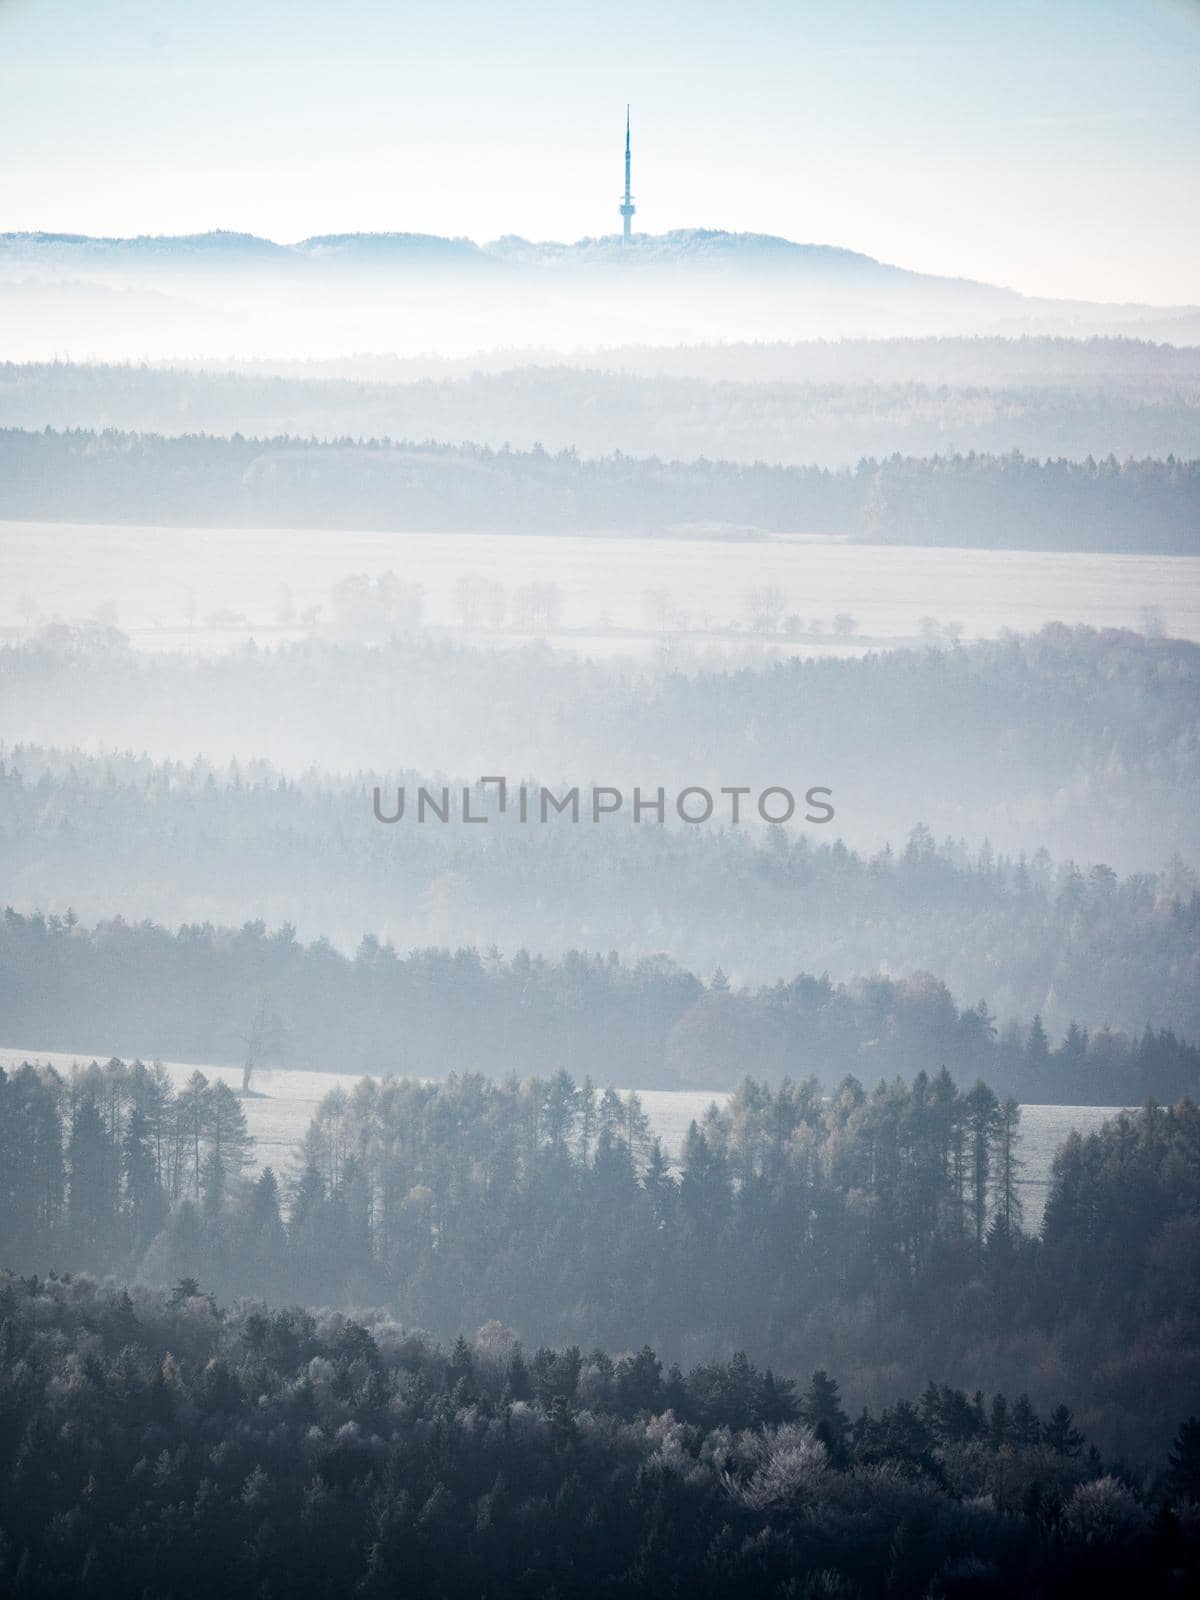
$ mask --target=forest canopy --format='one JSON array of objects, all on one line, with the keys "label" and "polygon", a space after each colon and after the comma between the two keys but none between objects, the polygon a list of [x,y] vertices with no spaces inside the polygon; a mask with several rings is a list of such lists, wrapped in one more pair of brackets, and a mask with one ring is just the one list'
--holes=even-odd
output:
[{"label": "forest canopy", "polygon": [[[0,687],[8,743],[146,752],[192,764],[199,750],[210,762],[273,763],[286,775],[355,774],[364,786],[364,822],[381,852],[396,850],[395,834],[370,822],[370,784],[424,780],[439,772],[470,783],[489,772],[546,782],[791,785],[827,784],[835,788],[836,833],[852,845],[900,847],[915,825],[1014,855],[1044,847],[1063,859],[1106,864],[1121,872],[1159,869],[1176,853],[1193,864],[1200,853],[1200,810],[1192,803],[1200,776],[1194,709],[1200,698],[1200,645],[1123,631],[1049,625],[1036,635],[951,647],[880,651],[858,658],[713,663],[666,658],[647,664],[598,661],[544,648],[476,649],[417,628],[382,633],[378,641],[310,639],[268,650],[252,645],[210,658],[187,650],[140,652],[111,627],[50,624],[25,643],[0,648]],[[575,838],[575,863],[586,864],[587,845]],[[103,869],[105,852],[89,860],[88,875]]]},{"label": "forest canopy", "polygon": [[122,1291],[81,1279],[0,1276],[5,1429],[0,1434],[0,1584],[17,1596],[167,1594],[189,1600],[283,1593],[304,1600],[351,1592],[375,1600],[405,1591],[471,1600],[483,1593],[522,1597],[685,1593],[698,1599],[1037,1593],[1064,1596],[1160,1581],[1159,1593],[1184,1592],[1200,1566],[1195,1517],[1200,1423],[1185,1420],[1152,1473],[1137,1477],[1100,1457],[1062,1403],[1040,1414],[1025,1394],[969,1394],[942,1383],[849,1418],[836,1378],[819,1368],[802,1385],[759,1367],[744,1354],[682,1372],[646,1346],[624,1353],[523,1346],[498,1322],[443,1348],[387,1318],[216,1304],[193,1279],[179,1279],[172,1292]]},{"label": "forest canopy", "polygon": [[251,438],[425,438],[528,450],[536,444],[598,458],[618,451],[686,460],[701,457],[837,469],[890,454],[925,456],[951,451],[1084,459],[1200,456],[1200,359],[1195,350],[1129,340],[977,339],[594,351],[572,358],[549,352],[485,352],[464,360],[368,357],[330,362],[252,362],[228,370],[162,365],[0,364],[0,426],[115,428],[132,432],[239,434]]},{"label": "forest canopy", "polygon": [[899,980],[877,974],[846,985],[808,974],[756,988],[734,989],[719,970],[706,982],[662,956],[627,965],[617,957],[570,951],[557,962],[520,950],[507,960],[496,950],[426,948],[402,954],[367,934],[350,960],[322,939],[303,945],[289,924],[270,932],[261,921],[233,929],[186,923],[175,934],[151,923],[104,922],[85,929],[72,915],[23,915],[8,908],[0,925],[0,1005],[14,1034],[61,1051],[107,1050],[186,1061],[237,1062],[243,1037],[264,1007],[272,1014],[275,1063],[325,1071],[399,1070],[437,1076],[479,1068],[499,1079],[512,1072],[552,1073],[560,1065],[610,1081],[618,1064],[627,1082],[646,1088],[732,1088],[747,1070],[775,1082],[789,1075],[813,1075],[830,1088],[846,1073],[911,1072],[946,1065],[959,1083],[982,1075],[1027,1102],[1125,1105],[1200,1092],[1200,1051],[1168,1029],[1146,1025],[1135,1035],[1072,1023],[1054,1047],[1039,1017],[1000,1030],[985,1000],[959,1007],[944,985],[927,972]]},{"label": "forest canopy", "polygon": [[539,533],[664,534],[714,524],[766,533],[839,535],[858,542],[1193,555],[1200,552],[1200,460],[1037,459],[1016,453],[863,459],[852,471],[701,459],[689,462],[613,454],[590,461],[571,448],[552,453],[536,445],[528,451],[431,441],[265,439],[136,433],[2,429],[0,433],[0,518],[165,525]]},{"label": "forest canopy", "polygon": [[[0,760],[0,880],[21,888],[21,902],[93,922],[230,923],[242,911],[245,884],[256,883],[266,921],[292,924],[302,940],[320,936],[351,953],[366,933],[401,950],[445,943],[530,950],[555,960],[578,945],[581,923],[593,949],[621,951],[629,965],[664,954],[705,977],[721,966],[736,985],[769,982],[807,969],[846,982],[883,969],[898,977],[934,972],[960,998],[986,996],[1002,1025],[1040,1013],[1050,1031],[1063,1031],[1072,1019],[1139,1033],[1147,1020],[1200,1039],[1200,883],[1178,858],[1159,871],[1119,874],[1105,863],[1054,862],[1044,850],[1017,856],[934,837],[920,824],[893,848],[856,852],[839,839],[821,843],[812,830],[662,829],[611,819],[602,833],[563,823],[535,829],[503,821],[492,800],[489,829],[454,824],[383,828],[374,823],[365,776],[289,778],[267,763],[155,762],[143,757],[17,747]],[[426,781],[408,774],[409,798]]]},{"label": "forest canopy", "polygon": [[1040,1234],[1022,1230],[1020,1107],[982,1082],[958,1090],[947,1072],[879,1082],[872,1092],[851,1076],[825,1096],[814,1077],[770,1086],[747,1077],[723,1109],[713,1106],[668,1160],[638,1099],[569,1075],[368,1079],[329,1091],[306,1132],[294,1171],[246,1173],[251,1151],[241,1099],[224,1083],[195,1072],[177,1091],[161,1068],[113,1061],[65,1076],[30,1064],[0,1076],[0,1260],[170,1283],[189,1277],[219,1294],[346,1308],[376,1306],[447,1339],[497,1317],[530,1342],[631,1349],[648,1340],[672,1362],[726,1360],[741,1348],[786,1376],[837,1364],[853,1404],[882,1404],[938,1375],[969,1390],[988,1385],[1028,1391],[1039,1408],[1067,1401],[1100,1446],[1144,1463],[1165,1450],[1181,1413],[1200,1408],[1200,1360],[1194,1331],[1200,1266],[1200,1118],[1195,1101],[1119,1114],[1086,1140],[1072,1133],[1055,1157]]}]

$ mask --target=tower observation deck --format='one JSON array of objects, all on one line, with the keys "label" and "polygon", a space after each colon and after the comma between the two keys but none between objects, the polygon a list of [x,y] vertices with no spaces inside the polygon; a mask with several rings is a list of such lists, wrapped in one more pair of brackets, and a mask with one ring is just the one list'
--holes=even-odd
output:
[{"label": "tower observation deck", "polygon": [[636,209],[632,200],[630,184],[631,180],[630,131],[630,110],[627,104],[627,113],[625,151],[625,178],[623,200],[619,210],[623,221],[623,243],[628,243],[631,237],[631,224]]}]

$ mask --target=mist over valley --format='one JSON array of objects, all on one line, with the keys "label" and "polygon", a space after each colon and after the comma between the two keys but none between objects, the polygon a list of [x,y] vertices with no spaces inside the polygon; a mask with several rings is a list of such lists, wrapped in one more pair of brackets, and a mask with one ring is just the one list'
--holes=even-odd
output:
[{"label": "mist over valley", "polygon": [[848,5],[573,8],[113,0],[103,8],[26,0],[0,9],[6,182],[0,204],[0,1600],[661,1600],[1049,1600],[1200,1593],[1200,309],[1194,173],[1200,33],[1187,5]]}]

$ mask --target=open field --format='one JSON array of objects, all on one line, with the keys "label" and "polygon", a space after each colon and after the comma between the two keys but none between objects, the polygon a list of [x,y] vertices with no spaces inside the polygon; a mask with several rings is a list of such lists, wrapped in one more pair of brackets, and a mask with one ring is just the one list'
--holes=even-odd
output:
[{"label": "open field", "polygon": [[[636,653],[668,637],[715,648],[775,648],[802,653],[853,652],[867,641],[899,644],[955,623],[965,639],[1036,630],[1051,620],[1130,629],[1152,624],[1177,637],[1200,641],[1200,558],[852,545],[838,539],[665,538],[199,529],[0,522],[0,629],[9,632],[38,620],[104,617],[146,648],[226,650],[254,637],[261,645],[336,626],[330,591],[350,573],[390,573],[421,589],[426,625],[462,628],[462,581],[490,584],[499,611],[488,641],[521,641],[532,633],[590,653]],[[750,596],[769,587],[781,592],[783,625],[768,631],[752,622]],[[556,586],[558,614],[530,623],[521,591],[535,584]],[[834,634],[834,617],[853,618],[853,633]],[[465,631],[485,637],[478,621]]]}]

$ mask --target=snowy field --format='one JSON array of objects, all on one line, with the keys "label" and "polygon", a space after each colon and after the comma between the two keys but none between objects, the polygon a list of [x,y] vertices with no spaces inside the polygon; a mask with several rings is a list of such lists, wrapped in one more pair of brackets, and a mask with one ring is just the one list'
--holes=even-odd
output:
[{"label": "snowy field", "polygon": [[[248,1127],[254,1138],[253,1167],[271,1164],[280,1173],[289,1171],[298,1145],[321,1099],[336,1087],[351,1088],[356,1078],[334,1074],[281,1070],[256,1073],[254,1094],[244,1101]],[[1028,1105],[1022,1108],[1022,1194],[1027,1229],[1039,1228],[1055,1149],[1073,1128],[1088,1134],[1116,1113],[1112,1107]],[[669,1155],[678,1157],[691,1120],[701,1120],[709,1103],[725,1104],[729,1094],[685,1091],[638,1090],[643,1108]],[[74,1065],[85,1064],[90,1058],[69,1053],[0,1047],[0,1067],[8,1071],[26,1061],[46,1062],[67,1076]],[[169,1062],[163,1064],[178,1089],[195,1069],[240,1089],[241,1068]]]},{"label": "snowy field", "polygon": [[[330,590],[349,574],[394,572],[405,583],[421,586],[424,623],[439,628],[463,626],[462,582],[488,585],[499,599],[494,632],[470,634],[493,643],[527,639],[519,593],[530,584],[553,585],[559,593],[553,616],[534,630],[552,642],[596,655],[645,652],[666,636],[708,649],[771,648],[810,655],[854,653],[865,641],[895,643],[929,636],[931,623],[970,639],[1035,630],[1051,620],[1138,629],[1150,618],[1172,636],[1200,641],[1200,558],[849,545],[840,539],[696,539],[165,528],[0,522],[0,632],[10,637],[39,622],[97,617],[116,624],[139,648],[209,650],[294,639],[330,623]],[[751,594],[778,589],[782,616],[795,619],[790,638],[781,625],[766,633],[754,623]],[[833,631],[837,616],[853,618],[853,634]]]}]

